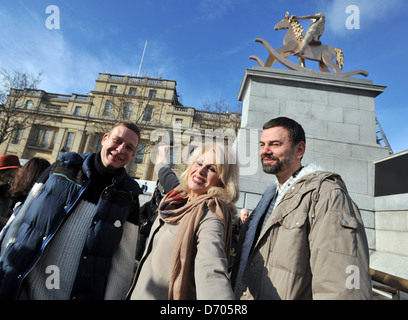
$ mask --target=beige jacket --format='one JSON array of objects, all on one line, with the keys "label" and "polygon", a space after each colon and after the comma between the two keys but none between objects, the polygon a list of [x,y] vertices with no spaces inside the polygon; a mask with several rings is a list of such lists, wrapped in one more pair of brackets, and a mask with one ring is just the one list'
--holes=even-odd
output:
[{"label": "beige jacket", "polygon": [[238,298],[245,299],[372,299],[371,279],[369,272],[369,255],[367,239],[359,210],[348,194],[344,183],[340,176],[329,172],[315,171],[307,167],[300,172],[295,183],[289,189],[277,205],[257,238],[245,264],[239,269],[240,261],[245,259],[243,244],[246,237],[250,237],[251,225],[267,208],[270,201],[276,190],[276,186],[269,187],[241,231],[236,262],[232,276],[233,283],[238,281],[235,291]]},{"label": "beige jacket", "polygon": [[[222,300],[227,299],[234,299],[230,281],[228,275],[228,263],[224,249],[224,230],[221,221],[213,213],[208,211],[201,221],[199,228],[196,234],[196,245],[197,249],[195,257],[194,272],[194,282],[192,282],[190,291],[193,294],[187,299],[197,299],[201,300],[218,299]],[[151,229],[148,242],[144,253],[137,270],[132,288],[127,297],[133,300],[146,300],[150,299],[161,300],[168,300],[169,284],[170,278],[174,244],[178,226],[166,223],[159,219],[156,219]]]}]

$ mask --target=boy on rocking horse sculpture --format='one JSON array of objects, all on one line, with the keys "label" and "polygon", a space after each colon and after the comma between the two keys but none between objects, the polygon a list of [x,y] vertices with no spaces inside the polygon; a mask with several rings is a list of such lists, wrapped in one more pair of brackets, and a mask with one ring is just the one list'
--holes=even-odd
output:
[{"label": "boy on rocking horse sculpture", "polygon": [[325,15],[322,13],[317,13],[313,15],[300,16],[300,17],[293,15],[290,18],[290,20],[297,19],[312,19],[312,23],[303,39],[300,49],[292,55],[299,55],[304,54],[304,49],[310,44],[321,45],[320,38],[324,31],[325,21]]}]

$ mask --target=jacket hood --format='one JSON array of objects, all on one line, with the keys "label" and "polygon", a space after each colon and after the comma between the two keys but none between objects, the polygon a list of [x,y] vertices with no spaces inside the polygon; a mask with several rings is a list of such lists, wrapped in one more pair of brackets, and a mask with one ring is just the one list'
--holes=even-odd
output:
[{"label": "jacket hood", "polygon": [[318,181],[320,184],[324,180],[332,181],[338,184],[342,189],[347,190],[346,186],[343,180],[339,174],[326,170],[317,165],[313,164],[309,164],[304,167],[299,173],[294,182],[300,181],[298,182],[304,181],[308,184],[314,181]]}]

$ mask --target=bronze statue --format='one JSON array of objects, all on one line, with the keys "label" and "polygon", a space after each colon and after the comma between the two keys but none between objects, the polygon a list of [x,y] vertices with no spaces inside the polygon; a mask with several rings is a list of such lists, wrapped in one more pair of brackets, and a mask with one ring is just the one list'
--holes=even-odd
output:
[{"label": "bronze statue", "polygon": [[[287,11],[285,17],[275,25],[274,30],[288,29],[283,41],[283,46],[275,50],[263,39],[257,38],[255,41],[263,44],[269,52],[268,58],[264,64],[258,56],[250,56],[250,58],[256,60],[261,66],[270,67],[278,61],[290,69],[294,70],[321,73],[331,73],[329,69],[330,67],[336,75],[349,76],[360,74],[364,76],[368,76],[367,72],[363,70],[357,70],[344,73],[342,70],[344,63],[344,57],[342,49],[333,47],[328,45],[321,45],[320,38],[324,31],[325,17],[323,13],[299,17],[293,15],[290,17]],[[303,28],[297,19],[309,19],[307,18],[315,19],[304,37],[303,34]],[[305,63],[305,59],[309,60],[318,61],[320,72],[318,71],[306,68]],[[297,55],[300,66],[287,59],[290,54]],[[335,58],[336,62],[333,61]]]},{"label": "bronze statue", "polygon": [[301,47],[300,47],[299,51],[295,52],[294,55],[299,55],[303,54],[306,47],[310,44],[321,45],[320,38],[324,31],[325,21],[325,15],[322,13],[318,13],[314,15],[309,15],[298,17],[294,15],[291,16],[290,21],[298,19],[312,19],[312,23],[302,41]]}]

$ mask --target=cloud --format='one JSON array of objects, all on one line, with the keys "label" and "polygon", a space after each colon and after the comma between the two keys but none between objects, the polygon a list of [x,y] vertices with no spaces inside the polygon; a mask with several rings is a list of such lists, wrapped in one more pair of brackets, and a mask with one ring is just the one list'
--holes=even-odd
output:
[{"label": "cloud", "polygon": [[210,20],[219,18],[225,14],[228,11],[235,5],[237,1],[235,0],[204,0],[200,2],[200,7],[201,11],[203,14],[205,19]]},{"label": "cloud", "polygon": [[89,37],[85,32],[79,32],[66,24],[61,23],[61,29],[48,29],[45,23],[48,16],[44,10],[35,10],[23,7],[22,9],[12,11],[7,8],[0,9],[0,30],[2,30],[2,37],[0,41],[0,66],[12,70],[20,70],[24,72],[35,74],[42,74],[42,81],[38,87],[49,92],[64,94],[76,93],[81,94],[86,94],[93,89],[94,84],[100,72],[125,74],[130,73],[136,74],[139,60],[136,62],[134,57],[120,56],[114,51],[104,48],[94,50],[84,47],[82,37]]}]

